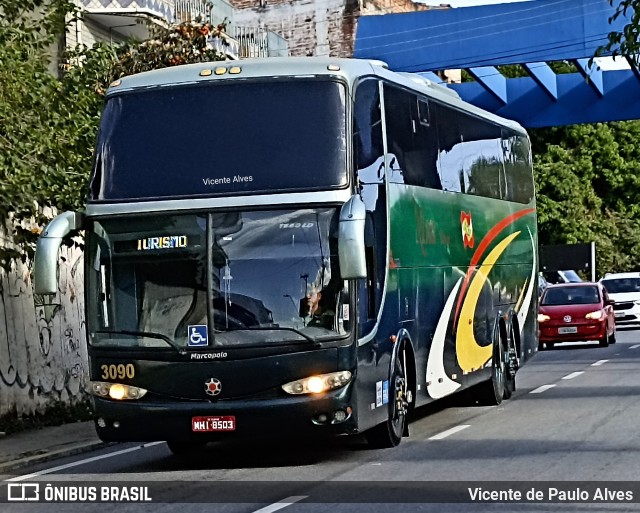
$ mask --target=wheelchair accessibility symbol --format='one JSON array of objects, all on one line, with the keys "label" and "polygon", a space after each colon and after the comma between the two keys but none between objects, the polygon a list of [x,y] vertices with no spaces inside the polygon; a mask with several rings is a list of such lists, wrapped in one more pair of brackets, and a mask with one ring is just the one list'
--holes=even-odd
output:
[{"label": "wheelchair accessibility symbol", "polygon": [[207,325],[188,325],[188,346],[193,347],[207,346],[208,342]]}]

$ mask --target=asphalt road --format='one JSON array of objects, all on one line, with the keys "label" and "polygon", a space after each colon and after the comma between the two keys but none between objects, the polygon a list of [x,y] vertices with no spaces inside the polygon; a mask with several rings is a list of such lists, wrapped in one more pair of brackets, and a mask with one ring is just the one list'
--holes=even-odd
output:
[{"label": "asphalt road", "polygon": [[81,493],[110,486],[146,486],[152,503],[91,503],[78,504],[0,503],[0,511],[98,511],[102,512],[151,511],[254,513],[348,512],[479,511],[640,511],[640,382],[640,330],[618,330],[618,343],[603,349],[594,344],[572,344],[539,353],[519,372],[515,396],[498,407],[463,406],[450,400],[420,411],[410,424],[410,435],[396,449],[370,450],[361,438],[321,443],[255,441],[225,445],[212,444],[192,461],[174,459],[165,444],[123,444],[21,470],[11,483],[40,483],[43,496],[45,484],[76,486]]}]

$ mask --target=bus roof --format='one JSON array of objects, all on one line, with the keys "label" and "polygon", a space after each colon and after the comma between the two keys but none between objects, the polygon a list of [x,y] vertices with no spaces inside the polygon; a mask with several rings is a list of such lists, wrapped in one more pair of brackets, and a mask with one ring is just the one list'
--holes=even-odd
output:
[{"label": "bus roof", "polygon": [[[456,92],[416,74],[395,72],[388,70],[384,62],[374,60],[321,57],[276,57],[272,58],[245,59],[237,61],[223,61],[200,63],[170,67],[141,73],[125,77],[112,83],[106,96],[138,89],[209,82],[213,80],[241,80],[249,78],[270,77],[294,77],[315,76],[340,77],[353,85],[358,78],[365,76],[376,76],[406,87],[445,103],[523,133],[524,129],[517,122],[500,117],[461,100]],[[217,74],[217,70],[224,71]],[[234,68],[235,73],[230,71]]]}]

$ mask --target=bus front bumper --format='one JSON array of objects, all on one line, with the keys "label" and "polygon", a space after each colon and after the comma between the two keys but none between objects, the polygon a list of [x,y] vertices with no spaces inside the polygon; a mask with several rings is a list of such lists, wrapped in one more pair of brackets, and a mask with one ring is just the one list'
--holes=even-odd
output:
[{"label": "bus front bumper", "polygon": [[[96,431],[102,441],[143,442],[166,440],[189,440],[212,441],[241,437],[271,437],[303,435],[329,435],[352,434],[358,432],[351,384],[340,389],[317,396],[306,395],[264,400],[228,400],[217,402],[157,401],[150,402],[136,401],[115,401],[95,397]],[[213,417],[233,418],[233,431],[200,431],[194,425],[196,421]]]}]

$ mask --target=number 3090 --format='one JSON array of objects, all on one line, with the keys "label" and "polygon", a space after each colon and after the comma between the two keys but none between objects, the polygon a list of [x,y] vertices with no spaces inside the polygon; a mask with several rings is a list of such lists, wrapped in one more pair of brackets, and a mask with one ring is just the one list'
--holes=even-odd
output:
[{"label": "number 3090", "polygon": [[101,379],[112,379],[110,380],[127,378],[131,379],[135,377],[135,369],[133,364],[129,363],[130,364],[112,364],[108,365],[104,364],[100,367],[102,372]]}]

